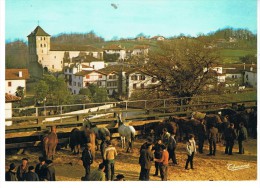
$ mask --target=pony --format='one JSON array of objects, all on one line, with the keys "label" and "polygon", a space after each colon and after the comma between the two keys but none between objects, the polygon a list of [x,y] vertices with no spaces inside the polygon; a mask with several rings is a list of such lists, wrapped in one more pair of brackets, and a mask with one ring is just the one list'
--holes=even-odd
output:
[{"label": "pony", "polygon": [[56,149],[58,142],[58,137],[56,133],[56,127],[54,126],[51,127],[51,132],[43,138],[43,148],[44,156],[46,159],[50,159],[51,156],[53,161],[54,157]]},{"label": "pony", "polygon": [[133,143],[135,139],[135,132],[136,132],[133,126],[126,126],[122,121],[120,116],[118,114],[117,116],[117,121],[119,125],[118,126],[118,132],[121,138],[121,144],[122,148],[126,148],[126,140],[127,142],[127,151],[125,152],[131,152],[133,145]]},{"label": "pony", "polygon": [[85,130],[81,131],[77,128],[73,128],[70,134],[69,145],[73,154],[79,154],[80,147],[81,147],[88,143],[91,143],[91,149],[93,157],[94,160],[95,158],[95,142],[96,136],[95,138],[95,133],[90,130],[87,127]]},{"label": "pony", "polygon": [[88,118],[84,118],[83,123],[83,127],[82,125],[81,130],[86,130],[84,129],[88,128],[95,133],[96,138],[95,140],[96,148],[97,152],[100,148],[99,140],[103,141],[104,139],[105,141],[106,136],[111,136],[109,129],[105,127],[99,128],[95,125],[93,125],[93,124]]},{"label": "pony", "polygon": [[160,138],[163,132],[163,130],[165,127],[170,134],[175,134],[177,138],[178,136],[179,138],[179,129],[178,125],[169,118],[170,119],[166,119],[162,122],[152,122],[144,125],[143,127],[142,134],[147,136],[151,136],[152,133],[154,133],[154,140],[155,142],[157,138]]}]

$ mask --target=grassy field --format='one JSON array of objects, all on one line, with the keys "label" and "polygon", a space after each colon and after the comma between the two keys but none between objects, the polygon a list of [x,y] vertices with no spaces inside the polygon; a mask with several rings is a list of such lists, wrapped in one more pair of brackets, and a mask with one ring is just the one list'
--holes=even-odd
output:
[{"label": "grassy field", "polygon": [[239,62],[239,58],[246,55],[250,54],[251,55],[255,55],[257,53],[257,49],[243,49],[245,50],[241,49],[221,49],[220,51],[219,49],[220,56],[223,60],[223,63],[232,63]]}]

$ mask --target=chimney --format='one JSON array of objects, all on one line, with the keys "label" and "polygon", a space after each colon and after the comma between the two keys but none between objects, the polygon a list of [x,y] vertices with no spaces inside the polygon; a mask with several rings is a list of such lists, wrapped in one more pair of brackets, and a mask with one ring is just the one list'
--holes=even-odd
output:
[{"label": "chimney", "polygon": [[19,71],[19,77],[22,77],[22,71]]}]

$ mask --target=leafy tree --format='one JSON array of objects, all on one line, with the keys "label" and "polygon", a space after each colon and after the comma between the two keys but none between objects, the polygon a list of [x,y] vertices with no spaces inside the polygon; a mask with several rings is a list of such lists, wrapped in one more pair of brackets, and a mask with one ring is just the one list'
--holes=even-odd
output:
[{"label": "leafy tree", "polygon": [[53,105],[57,105],[66,104],[70,103],[71,97],[71,95],[67,88],[67,86],[64,79],[59,77],[57,78],[52,75],[44,75],[42,79],[38,83],[35,87],[35,99],[38,101],[42,101],[46,98],[48,103]]},{"label": "leafy tree", "polygon": [[22,100],[24,97],[24,87],[18,86],[16,92],[15,92],[17,97],[21,97]]},{"label": "leafy tree", "polygon": [[105,52],[104,51],[103,56],[104,61],[109,62],[114,62],[118,61],[118,59],[120,55],[119,53],[109,54]]},{"label": "leafy tree", "polygon": [[107,92],[105,88],[101,88],[99,87],[95,84],[91,84],[87,87],[89,88],[82,88],[79,93],[83,95],[86,95],[88,99],[92,102],[104,102],[108,100],[108,96]]},{"label": "leafy tree", "polygon": [[150,90],[154,90],[160,93],[165,93],[165,95],[176,97],[188,97],[187,101],[184,101],[184,103],[188,103],[190,101],[190,97],[202,93],[205,86],[209,84],[215,84],[216,81],[210,70],[213,64],[218,63],[219,58],[215,51],[211,48],[207,48],[207,43],[201,40],[183,39],[185,40],[171,41],[166,41],[160,44],[160,49],[156,51],[152,51],[149,55],[149,59],[148,63],[138,67],[158,81],[158,84],[149,88]]},{"label": "leafy tree", "polygon": [[252,64],[252,63],[256,64],[257,62],[257,57],[253,55],[247,54],[249,55],[244,56],[239,58],[242,63],[248,64]]}]

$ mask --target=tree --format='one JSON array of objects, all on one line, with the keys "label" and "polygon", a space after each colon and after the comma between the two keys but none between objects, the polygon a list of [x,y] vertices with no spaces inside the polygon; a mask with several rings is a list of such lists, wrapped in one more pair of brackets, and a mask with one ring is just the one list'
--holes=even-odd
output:
[{"label": "tree", "polygon": [[108,100],[108,96],[107,92],[105,88],[100,88],[95,84],[91,84],[87,87],[89,88],[82,88],[79,93],[87,96],[88,99],[92,102],[96,102],[96,103],[100,102],[104,102]]},{"label": "tree", "polygon": [[18,86],[16,92],[15,92],[17,97],[21,97],[22,100],[24,97],[24,87]]},{"label": "tree", "polygon": [[207,85],[212,84],[216,84],[214,77],[210,68],[211,68],[213,64],[218,63],[219,58],[215,51],[211,48],[207,48],[207,43],[201,40],[183,39],[185,40],[167,41],[160,43],[159,50],[149,52],[149,59],[148,63],[142,66],[138,67],[158,81],[158,84],[149,88],[159,93],[163,93],[168,96],[179,97],[188,97],[186,101],[182,101],[185,103],[189,103],[191,97],[198,94],[203,92],[203,88]]},{"label": "tree", "polygon": [[257,62],[257,57],[253,55],[247,54],[249,55],[245,55],[245,56],[239,58],[242,63],[249,64],[254,64],[252,63],[256,64]]},{"label": "tree", "polygon": [[36,100],[41,102],[42,101],[46,98],[48,102],[49,103],[53,105],[69,104],[71,99],[71,95],[63,78],[56,78],[55,76],[51,75],[45,74],[42,79],[38,83],[35,87],[35,98]]}]

